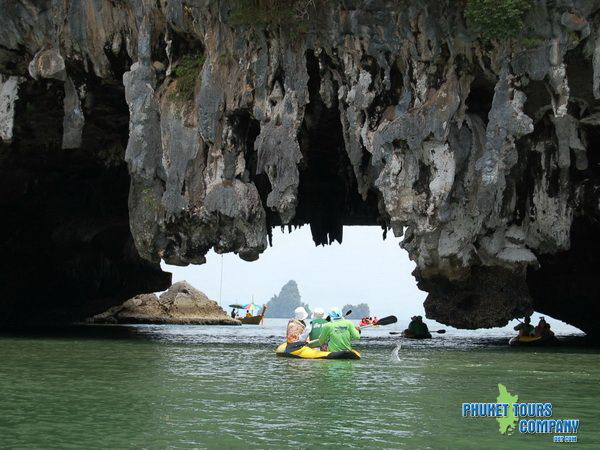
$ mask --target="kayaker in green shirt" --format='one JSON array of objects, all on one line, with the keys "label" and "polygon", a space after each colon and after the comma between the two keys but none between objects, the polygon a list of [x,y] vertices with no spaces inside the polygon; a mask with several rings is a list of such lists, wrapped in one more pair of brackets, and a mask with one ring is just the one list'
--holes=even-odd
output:
[{"label": "kayaker in green shirt", "polygon": [[311,322],[311,327],[309,337],[310,341],[319,339],[321,334],[323,326],[329,322],[324,319],[324,310],[321,308],[315,308],[313,315],[313,319]]},{"label": "kayaker in green shirt", "polygon": [[327,344],[327,351],[331,352],[350,351],[352,350],[351,341],[360,339],[360,334],[356,327],[351,321],[343,319],[343,315],[340,308],[335,307],[328,313],[332,321],[322,326],[319,341],[321,346]]},{"label": "kayaker in green shirt", "polygon": [[323,326],[329,322],[323,318],[325,313],[323,309],[318,307],[314,310],[312,315],[313,319],[310,324],[306,327],[305,332],[301,335],[300,340],[304,339],[309,342],[308,346],[312,348],[321,347],[318,340],[320,336]]}]

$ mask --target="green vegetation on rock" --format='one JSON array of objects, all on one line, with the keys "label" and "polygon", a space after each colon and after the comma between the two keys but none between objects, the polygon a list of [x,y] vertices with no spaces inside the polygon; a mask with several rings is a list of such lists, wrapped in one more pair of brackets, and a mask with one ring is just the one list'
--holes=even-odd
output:
[{"label": "green vegetation on rock", "polygon": [[307,26],[306,22],[309,18],[310,14],[315,8],[315,4],[317,0],[234,0],[230,17],[230,24],[233,26],[250,27],[258,30],[273,30],[279,28],[292,34],[303,33],[307,31]]},{"label": "green vegetation on rock", "polygon": [[521,32],[525,30],[525,20],[526,14],[534,7],[534,0],[466,0],[465,15],[469,23],[483,38],[488,39],[508,38],[513,37]]},{"label": "green vegetation on rock", "polygon": [[542,43],[544,42],[542,37],[537,36],[525,36],[519,39],[519,43],[526,49],[530,49],[534,48],[538,46]]},{"label": "green vegetation on rock", "polygon": [[172,75],[176,82],[176,86],[171,99],[175,100],[190,101],[193,97],[196,82],[205,60],[205,56],[202,54],[194,54],[192,55],[186,55],[182,56],[175,67],[172,71]]}]

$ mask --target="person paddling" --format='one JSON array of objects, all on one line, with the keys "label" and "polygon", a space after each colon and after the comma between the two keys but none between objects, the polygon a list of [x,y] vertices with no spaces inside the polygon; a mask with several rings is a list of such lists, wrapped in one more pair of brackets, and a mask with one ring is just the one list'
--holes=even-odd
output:
[{"label": "person paddling", "polygon": [[327,351],[332,352],[351,351],[352,349],[351,341],[360,339],[360,335],[359,330],[351,321],[343,319],[343,315],[341,309],[337,307],[331,309],[329,314],[331,321],[323,325],[319,338],[319,342],[321,346],[327,345]]},{"label": "person paddling", "polygon": [[299,342],[303,342],[306,340],[306,336],[302,341],[301,338],[306,328],[306,323],[303,321],[309,316],[304,307],[297,307],[294,311],[294,319],[292,319],[288,322],[286,335],[288,344],[294,344]]},{"label": "person paddling", "polygon": [[323,326],[329,322],[323,318],[325,314],[323,308],[315,308],[312,315],[313,319],[302,334],[299,340],[302,341],[309,340],[310,342],[309,346],[313,348],[320,346],[318,340],[322,331]]},{"label": "person paddling", "polygon": [[546,334],[546,330],[548,325],[548,323],[546,322],[544,317],[541,317],[538,324],[535,328],[534,331],[534,335],[537,336],[542,337]]},{"label": "person paddling", "polygon": [[406,337],[415,338],[430,338],[431,336],[427,326],[423,321],[421,316],[413,316],[409,325],[407,329],[403,332]]},{"label": "person paddling", "polygon": [[534,333],[534,327],[530,324],[531,320],[529,316],[524,317],[524,322],[520,323],[516,326],[513,329],[519,332],[518,336],[521,337],[528,336],[532,336]]}]

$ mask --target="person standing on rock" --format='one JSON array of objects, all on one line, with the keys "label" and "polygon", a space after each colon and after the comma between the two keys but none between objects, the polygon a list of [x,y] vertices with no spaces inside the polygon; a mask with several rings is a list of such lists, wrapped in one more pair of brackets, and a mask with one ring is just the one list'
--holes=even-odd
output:
[{"label": "person standing on rock", "polygon": [[351,341],[360,339],[360,333],[356,326],[349,320],[343,319],[342,309],[335,307],[331,309],[329,314],[331,321],[324,325],[320,334],[319,341],[321,346],[327,345],[327,351],[332,352],[351,351],[352,349]]},{"label": "person standing on rock", "polygon": [[289,320],[287,327],[287,345],[294,344],[301,342],[305,342],[307,338],[304,338],[304,341],[301,341],[301,337],[306,329],[306,323],[303,321],[309,316],[304,307],[300,306],[295,309],[294,314],[294,319]]}]

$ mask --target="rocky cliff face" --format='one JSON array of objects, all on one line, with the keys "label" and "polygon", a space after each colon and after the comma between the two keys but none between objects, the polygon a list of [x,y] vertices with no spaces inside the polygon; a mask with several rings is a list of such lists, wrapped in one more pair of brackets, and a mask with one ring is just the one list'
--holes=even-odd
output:
[{"label": "rocky cliff face", "polygon": [[[342,240],[343,225],[378,225],[404,236],[403,245],[417,265],[414,277],[429,294],[425,304],[428,317],[454,326],[470,328],[496,326],[535,309],[597,334],[600,288],[594,278],[599,268],[600,112],[600,0],[529,1],[525,31],[484,39],[464,15],[467,2],[430,0],[313,1],[107,0],[8,2],[0,22],[0,114],[2,185],[0,201],[12,204],[14,219],[1,236],[52,236],[24,253],[16,240],[6,239],[4,254],[24,262],[19,268],[7,264],[2,273],[23,273],[26,261],[41,261],[39,247],[63,260],[68,251],[78,256],[89,243],[81,217],[109,219],[101,205],[123,192],[114,182],[109,190],[97,189],[72,209],[68,195],[83,195],[75,181],[70,194],[64,191],[70,180],[89,183],[81,164],[92,165],[102,179],[127,181],[121,165],[126,160],[130,182],[128,207],[114,216],[128,221],[135,247],[145,263],[130,249],[129,267],[144,267],[146,283],[164,284],[156,264],[161,258],[172,264],[202,263],[210,247],[253,261],[265,249],[272,226],[310,224],[316,245]],[[61,217],[35,225],[22,217],[41,215],[47,207]],[[101,268],[105,246],[99,244],[90,266]],[[89,282],[115,278],[92,271]],[[124,263],[123,253],[113,252],[112,265]],[[64,240],[57,239],[58,230],[73,230]],[[67,205],[51,207],[45,195]],[[123,226],[118,233],[124,243],[130,236]],[[79,295],[98,288],[91,283]],[[492,23],[502,31],[502,18]]]}]

